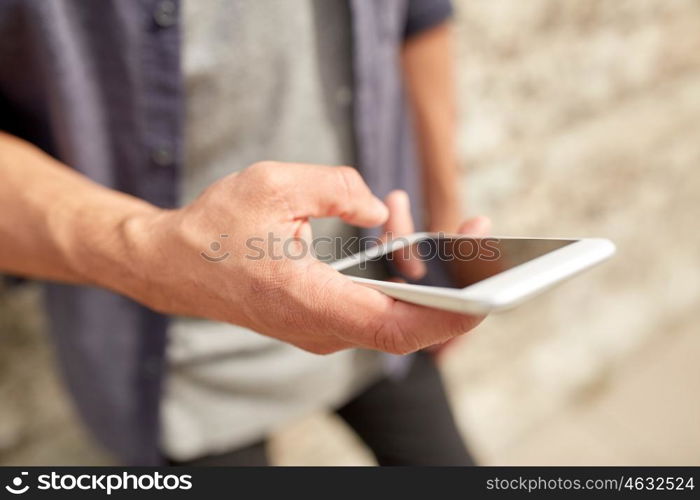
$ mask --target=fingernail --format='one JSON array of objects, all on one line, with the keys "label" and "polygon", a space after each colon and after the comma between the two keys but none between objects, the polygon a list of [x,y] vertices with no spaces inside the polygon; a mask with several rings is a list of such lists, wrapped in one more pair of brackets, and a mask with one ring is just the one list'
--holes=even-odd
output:
[{"label": "fingernail", "polygon": [[396,190],[394,196],[398,197],[400,201],[400,203],[404,204],[406,207],[410,207],[410,200],[407,192],[403,190]]}]

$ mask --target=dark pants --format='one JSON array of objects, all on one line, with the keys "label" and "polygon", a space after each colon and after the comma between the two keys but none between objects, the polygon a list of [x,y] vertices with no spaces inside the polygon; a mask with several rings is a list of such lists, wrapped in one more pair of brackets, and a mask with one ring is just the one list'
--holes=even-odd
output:
[{"label": "dark pants", "polygon": [[[376,383],[336,412],[346,421],[373,452],[380,465],[474,465],[474,461],[468,452],[458,431],[446,396],[441,376],[431,356],[424,353],[415,354],[413,363],[406,376],[398,380],[386,378]],[[176,465],[219,466],[259,466],[268,465],[265,440],[252,445],[223,454],[208,456]]]}]

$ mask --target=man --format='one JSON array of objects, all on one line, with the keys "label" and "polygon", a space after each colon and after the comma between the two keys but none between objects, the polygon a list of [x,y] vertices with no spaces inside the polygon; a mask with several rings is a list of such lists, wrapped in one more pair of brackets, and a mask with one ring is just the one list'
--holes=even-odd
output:
[{"label": "man", "polygon": [[[421,354],[401,383],[385,378],[377,350],[401,355],[444,342],[474,327],[479,319],[399,302],[351,282],[308,254],[300,259],[246,258],[250,238],[310,239],[312,219],[324,219],[313,235],[350,236],[352,226],[412,232],[408,197],[398,188],[410,192],[416,214],[422,214],[420,195],[424,195],[429,229],[455,231],[458,211],[455,187],[454,120],[447,1],[208,1],[0,1],[0,68],[0,176],[0,270],[65,283],[46,287],[52,334],[72,393],[85,421],[106,446],[127,463],[265,464],[264,435],[290,418],[321,407],[336,408],[385,464],[470,463],[460,442],[433,361]],[[417,130],[421,162],[416,162],[411,136]],[[467,232],[484,230],[479,218],[461,228]],[[336,164],[358,164],[364,180],[356,170]]]}]

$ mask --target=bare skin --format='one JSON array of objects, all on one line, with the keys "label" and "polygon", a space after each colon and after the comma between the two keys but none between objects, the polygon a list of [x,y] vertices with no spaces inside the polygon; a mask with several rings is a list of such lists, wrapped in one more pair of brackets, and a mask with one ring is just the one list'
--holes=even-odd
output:
[{"label": "bare skin", "polygon": [[[458,192],[459,176],[456,147],[457,113],[453,36],[451,23],[447,22],[414,36],[405,43],[402,53],[402,64],[408,95],[413,111],[421,160],[423,187],[426,209],[426,225],[431,232],[460,233],[482,237],[490,232],[490,221],[484,217],[477,217],[464,222],[460,222],[461,206]],[[430,348],[436,354],[443,354],[452,343],[448,341]]]},{"label": "bare skin", "polygon": [[[316,353],[328,353],[351,347],[361,347],[401,354],[444,342],[475,327],[481,318],[436,310],[397,301],[371,289],[356,284],[306,253],[302,258],[272,258],[250,259],[246,242],[255,237],[266,239],[270,232],[282,241],[296,238],[292,248],[310,240],[310,217],[339,217],[351,224],[366,227],[384,224],[397,235],[413,230],[404,193],[391,193],[385,204],[373,195],[353,168],[262,162],[214,183],[192,203],[177,210],[164,210],[129,195],[100,186],[18,138],[0,132],[0,270],[32,277],[99,286],[122,293],[162,313],[206,318],[240,325]],[[438,221],[451,219],[455,209],[451,194],[445,197],[444,206],[439,203],[453,176],[446,160],[427,161],[426,172],[433,171],[435,178],[429,181],[429,209],[434,230]],[[221,234],[229,234],[225,244],[230,256],[220,262],[209,262],[199,255]],[[447,127],[443,114],[418,109],[419,129]],[[441,142],[430,147],[423,157],[447,158],[429,151],[441,150]],[[429,93],[414,89],[414,100],[430,99]],[[431,49],[435,50],[443,46],[439,39]]]},{"label": "bare skin", "polygon": [[445,23],[416,35],[405,43],[402,53],[402,66],[410,103],[413,111],[422,169],[423,191],[426,208],[426,227],[433,232],[455,232],[459,228],[461,209],[457,187],[459,183],[456,145],[457,113],[454,60],[451,23]]},{"label": "bare skin", "polygon": [[[309,238],[309,217],[337,216],[352,224],[368,227],[386,222],[389,209],[371,193],[357,172],[350,168],[263,162],[216,182],[191,204],[176,210],[164,210],[130,196],[100,186],[64,166],[26,142],[7,135],[0,135],[0,239],[0,269],[18,274],[77,283],[87,283],[115,290],[163,313],[200,317],[237,324],[317,353],[327,353],[350,347],[363,347],[404,354],[467,332],[477,324],[478,318],[448,313],[399,302],[371,289],[357,285],[308,254],[300,259],[247,259],[246,241],[253,236],[265,238],[270,231],[282,241],[292,238]],[[216,264],[202,259],[200,253],[220,233],[230,234],[226,245],[231,257]]]}]

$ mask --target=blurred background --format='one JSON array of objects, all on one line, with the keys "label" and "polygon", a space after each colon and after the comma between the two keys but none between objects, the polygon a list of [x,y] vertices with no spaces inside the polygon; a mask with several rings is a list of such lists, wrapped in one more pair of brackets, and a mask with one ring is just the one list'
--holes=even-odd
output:
[{"label": "blurred background", "polygon": [[[469,213],[491,215],[497,235],[604,236],[618,243],[618,255],[610,262],[509,313],[494,316],[445,355],[443,366],[462,430],[481,464],[504,465],[574,464],[629,465],[700,464],[700,108],[700,1],[690,0],[456,0],[457,17],[462,191]],[[107,464],[112,461],[88,439],[75,417],[54,367],[34,286],[0,290],[0,464]],[[272,444],[273,461],[280,465],[372,464],[370,455],[337,418],[316,414],[279,431]]]}]

